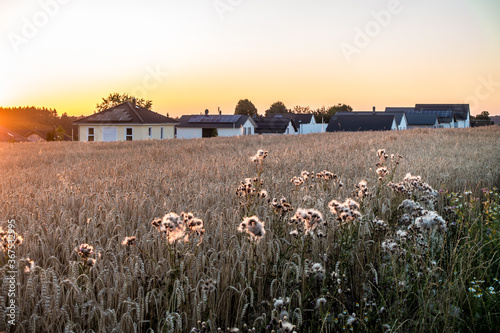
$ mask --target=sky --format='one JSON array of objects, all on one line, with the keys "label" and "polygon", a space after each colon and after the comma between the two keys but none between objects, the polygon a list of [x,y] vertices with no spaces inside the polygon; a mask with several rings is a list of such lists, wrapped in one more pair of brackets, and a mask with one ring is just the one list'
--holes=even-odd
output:
[{"label": "sky", "polygon": [[500,0],[308,0],[176,0],[0,0],[0,106],[45,106],[70,115],[90,115],[98,103],[112,92],[126,93],[153,101],[153,111],[172,116],[200,113],[207,109],[214,114],[219,107],[223,114],[232,114],[239,99],[250,99],[262,115],[274,101],[281,101],[290,109],[297,105],[316,108],[344,103],[352,106],[355,111],[382,110],[389,106],[413,106],[417,103],[469,103],[472,116],[486,110],[493,115],[500,114]]}]

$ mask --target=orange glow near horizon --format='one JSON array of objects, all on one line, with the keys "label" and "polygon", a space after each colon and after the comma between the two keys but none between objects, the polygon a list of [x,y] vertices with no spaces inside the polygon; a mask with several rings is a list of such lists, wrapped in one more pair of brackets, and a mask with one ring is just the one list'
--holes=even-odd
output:
[{"label": "orange glow near horizon", "polygon": [[[2,63],[7,64],[0,75],[0,107],[32,106],[54,108],[60,113],[76,116],[91,114],[101,99],[114,92],[127,93],[153,101],[153,111],[172,116],[200,113],[207,109],[215,113],[219,106],[224,114],[231,114],[240,98],[252,100],[261,115],[273,102],[282,101],[290,109],[297,105],[315,108],[344,103],[359,111],[392,106],[412,106],[418,103],[470,103],[472,115],[488,110],[492,115],[500,115],[500,42],[498,44],[500,4],[494,0],[480,0],[472,4],[465,0],[445,0],[439,3],[416,3],[400,0],[398,9],[381,24],[375,18],[390,11],[387,1],[378,0],[362,6],[338,1],[323,1],[312,7],[300,2],[244,3],[221,15],[210,2],[195,8],[183,3],[156,3],[147,8],[137,2],[111,0],[105,4],[91,1],[87,3],[70,2],[60,7],[55,15],[47,15],[47,22],[33,22],[34,15],[44,12],[39,4],[25,5],[10,3],[0,15],[0,25],[6,38],[0,40]],[[354,52],[348,55],[342,45],[349,45]],[[25,22],[41,25],[31,31]],[[135,25],[122,25],[126,20],[135,20]],[[121,7],[120,18],[115,13],[116,5]],[[18,45],[13,36],[24,38]],[[23,32],[31,33],[29,38],[24,37]],[[137,18],[138,11],[144,14]]]}]

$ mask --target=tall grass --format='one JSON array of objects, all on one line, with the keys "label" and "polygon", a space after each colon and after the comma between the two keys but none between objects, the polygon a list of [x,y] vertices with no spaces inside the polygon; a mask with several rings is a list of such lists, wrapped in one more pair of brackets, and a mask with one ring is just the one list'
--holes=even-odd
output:
[{"label": "tall grass", "polygon": [[[105,143],[0,144],[0,222],[14,219],[25,242],[16,248],[19,266],[16,326],[9,326],[5,317],[0,318],[0,330],[26,332],[44,331],[147,332],[215,331],[230,329],[265,331],[331,332],[340,330],[410,332],[445,331],[486,331],[500,324],[500,308],[498,295],[500,220],[498,188],[500,181],[499,127],[477,129],[423,130],[383,133],[331,133],[296,136],[254,136],[231,138]],[[407,229],[416,222],[402,223],[403,209],[399,207],[405,198],[418,202],[418,195],[393,192],[386,184],[401,182],[407,173],[418,175],[440,193],[434,207],[424,207],[446,219],[446,229]],[[170,212],[191,212],[204,221],[204,235],[171,243],[150,222]],[[288,223],[299,208],[314,209],[322,214],[326,225],[321,229],[325,236],[290,234],[294,227]],[[343,223],[330,211],[329,201],[358,200],[361,217]],[[236,189],[246,177],[259,179],[270,198],[237,197]],[[258,241],[237,230],[244,218],[256,215],[265,225],[266,234]],[[387,163],[390,173],[381,180],[376,173],[377,151],[382,148],[389,154],[401,154],[404,158],[398,165]],[[309,179],[297,187],[290,180],[305,170],[319,172],[325,169],[338,175],[338,181]],[[93,246],[95,265],[89,266],[74,249],[84,242]],[[295,210],[284,214],[267,202],[284,196]],[[353,196],[357,184],[364,179],[371,194],[362,199]],[[270,152],[261,165],[249,161],[259,148]],[[2,282],[0,313],[7,307],[6,282]],[[25,274],[23,257],[32,259],[36,267]],[[136,236],[136,245],[121,245],[125,237]],[[411,233],[406,240],[397,235],[398,230]],[[387,251],[388,240],[397,244]],[[5,277],[7,269],[4,265],[0,274]]]}]

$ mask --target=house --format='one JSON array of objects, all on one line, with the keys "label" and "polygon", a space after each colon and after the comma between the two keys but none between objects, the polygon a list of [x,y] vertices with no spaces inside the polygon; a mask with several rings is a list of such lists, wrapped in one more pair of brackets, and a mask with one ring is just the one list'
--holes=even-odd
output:
[{"label": "house", "polygon": [[[404,113],[408,116],[410,114],[436,114],[439,128],[463,128],[470,127],[470,109],[468,104],[416,104],[415,107],[390,107],[386,108],[386,113]],[[418,126],[425,126],[423,125],[415,125]],[[426,120],[429,121],[430,117]],[[414,120],[418,118],[414,117]],[[425,117],[422,118],[422,122],[423,120]]]},{"label": "house", "polygon": [[286,117],[269,117],[259,117],[253,118],[257,126],[255,130],[255,134],[298,134],[298,127],[293,119]]},{"label": "house", "polygon": [[174,138],[175,126],[178,122],[171,118],[138,106],[133,102],[125,102],[105,110],[77,120],[73,124],[78,125],[79,133],[79,141],[125,141],[155,139],[169,139]]},{"label": "house", "polygon": [[250,135],[255,134],[256,123],[249,115],[224,115],[220,114],[216,115],[209,115],[207,109],[204,115],[187,115],[183,116],[179,119],[179,123],[176,127],[177,137],[182,139],[199,138],[221,136],[226,137],[231,136]]},{"label": "house", "polygon": [[0,126],[0,142],[23,142],[27,141],[24,137],[9,129],[2,126]]},{"label": "house", "polygon": [[408,122],[408,129],[419,128],[439,128],[440,126],[438,115],[434,113],[409,113],[407,114],[406,114]]},{"label": "house", "polygon": [[336,115],[343,115],[347,116],[351,115],[358,116],[363,116],[384,115],[394,115],[396,120],[397,130],[406,130],[408,126],[408,123],[407,118],[405,113],[401,112],[375,112],[375,110],[371,111],[354,111],[356,112],[340,111],[336,112]]},{"label": "house", "polygon": [[31,130],[24,134],[24,137],[30,142],[46,142],[48,137],[48,133],[50,132],[54,132],[51,130]]},{"label": "house", "polygon": [[394,115],[384,114],[365,114],[357,115],[355,111],[348,114],[338,114],[338,113],[331,117],[330,121],[326,130],[328,132],[348,131],[352,132],[365,131],[382,131],[397,130],[398,127],[396,122],[396,118]]},{"label": "house", "polygon": [[68,135],[64,133],[58,134],[62,136],[60,138],[56,137],[58,136],[57,130],[51,129],[33,129],[35,130],[30,130],[27,132],[25,132],[23,136],[30,142],[35,142],[58,141],[73,141],[71,136]]},{"label": "house", "polygon": [[426,113],[434,113],[438,114],[439,122],[444,125],[441,127],[460,128],[465,128],[470,127],[470,109],[469,104],[415,104],[415,112]]},{"label": "house", "polygon": [[272,114],[268,117],[283,118],[287,118],[293,120],[295,124],[298,128],[298,134],[319,133],[324,132],[325,128],[326,128],[326,124],[317,124],[313,114],[305,114],[283,113],[279,113],[275,114]]}]

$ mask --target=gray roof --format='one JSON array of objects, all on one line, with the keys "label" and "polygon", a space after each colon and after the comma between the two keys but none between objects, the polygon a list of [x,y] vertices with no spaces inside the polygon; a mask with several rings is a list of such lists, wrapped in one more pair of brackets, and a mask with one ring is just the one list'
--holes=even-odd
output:
[{"label": "gray roof", "polygon": [[296,125],[305,124],[310,124],[312,121],[314,115],[312,114],[304,114],[284,113],[276,113],[278,114],[273,114],[269,115],[269,117],[280,118],[286,118],[294,120],[294,121]]},{"label": "gray roof", "polygon": [[394,112],[403,113],[413,111],[416,109],[413,107],[386,107],[385,112],[389,112],[393,113]]},{"label": "gray roof", "polygon": [[183,115],[179,120],[178,128],[238,128],[242,126],[249,118],[253,122],[251,118],[247,115]]},{"label": "gray roof", "polygon": [[92,124],[122,124],[126,125],[145,124],[176,124],[177,121],[169,117],[167,117],[153,111],[138,106],[134,106],[131,102],[125,102],[108,109],[83,118],[77,120],[73,123],[77,125]]},{"label": "gray roof", "polygon": [[437,114],[429,113],[430,114],[418,113],[407,113],[406,116],[408,121],[408,125],[435,125],[438,118]]},{"label": "gray roof", "polygon": [[272,133],[277,134],[283,134],[286,130],[290,123],[291,123],[295,131],[297,131],[297,127],[292,119],[286,118],[288,117],[283,118],[277,117],[255,117],[254,120],[257,126],[255,129],[255,134],[268,134]]},{"label": "gray roof", "polygon": [[336,115],[347,115],[345,116],[354,115],[366,116],[369,115],[394,115],[396,119],[396,123],[398,126],[401,125],[402,118],[405,113],[403,112],[388,112],[386,108],[386,112],[361,111],[351,111],[353,112],[345,111],[340,111],[336,112]]},{"label": "gray roof", "polygon": [[327,132],[344,131],[382,131],[391,130],[396,117],[393,115],[380,114],[374,115],[357,115],[354,113],[352,114],[336,114],[331,118],[326,130]]}]

